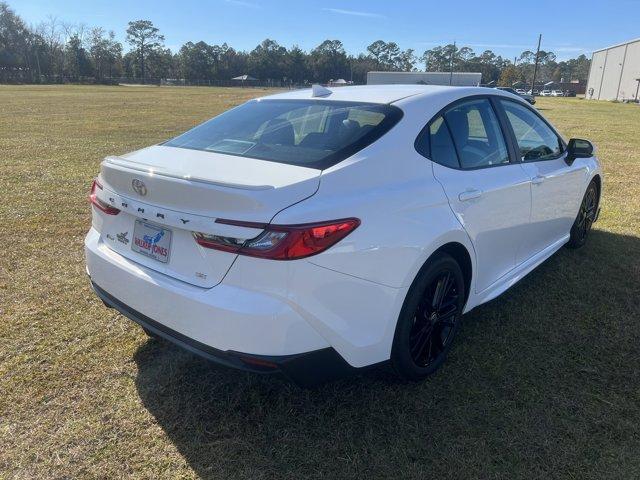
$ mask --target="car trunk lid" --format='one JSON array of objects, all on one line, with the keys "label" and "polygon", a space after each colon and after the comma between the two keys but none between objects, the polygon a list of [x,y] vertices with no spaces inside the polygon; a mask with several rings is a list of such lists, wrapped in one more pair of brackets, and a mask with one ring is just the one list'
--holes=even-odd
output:
[{"label": "car trunk lid", "polygon": [[155,146],[122,156],[108,157],[103,161],[99,179],[102,187],[95,192],[101,200],[121,210],[118,215],[98,215],[97,223],[103,240],[111,249],[149,268],[201,287],[211,288],[221,281],[236,257],[234,253],[201,248],[195,241],[191,233],[196,232],[238,238],[252,238],[261,233],[261,229],[217,223],[216,219],[227,219],[268,224],[280,210],[311,196],[317,191],[321,170],[236,156],[171,147]]}]

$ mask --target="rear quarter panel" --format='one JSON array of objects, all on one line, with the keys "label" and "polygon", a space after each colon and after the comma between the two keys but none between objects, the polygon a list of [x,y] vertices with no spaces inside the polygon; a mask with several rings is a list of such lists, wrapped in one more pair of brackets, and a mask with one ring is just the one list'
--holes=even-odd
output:
[{"label": "rear quarter panel", "polygon": [[403,106],[404,117],[394,128],[378,141],[343,162],[323,172],[316,195],[280,212],[274,219],[274,223],[291,224],[355,217],[363,222],[354,232],[326,252],[309,258],[310,263],[394,288],[408,287],[431,254],[442,245],[449,242],[459,242],[467,248],[473,261],[474,255],[468,236],[453,214],[440,184],[435,180],[431,162],[416,152],[414,145],[417,135],[427,122],[444,104],[431,105],[416,101]]}]

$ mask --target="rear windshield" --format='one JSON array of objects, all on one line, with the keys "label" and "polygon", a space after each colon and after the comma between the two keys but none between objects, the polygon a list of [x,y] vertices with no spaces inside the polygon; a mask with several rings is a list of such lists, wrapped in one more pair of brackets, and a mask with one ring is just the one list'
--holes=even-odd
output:
[{"label": "rear windshield", "polygon": [[396,124],[402,116],[401,110],[390,105],[314,100],[254,100],[226,112],[165,143],[166,146],[185,148],[253,158],[320,169],[328,168],[374,142]]}]

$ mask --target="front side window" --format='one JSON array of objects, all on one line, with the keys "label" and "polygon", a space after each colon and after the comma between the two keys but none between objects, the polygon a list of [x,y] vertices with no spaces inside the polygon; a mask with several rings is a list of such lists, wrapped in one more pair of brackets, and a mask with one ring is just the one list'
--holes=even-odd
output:
[{"label": "front side window", "polygon": [[509,163],[509,156],[506,144],[497,117],[489,100],[484,98],[469,101],[455,105],[444,114],[444,118],[452,135],[458,155],[461,167],[466,169],[484,167]]},{"label": "front side window", "polygon": [[500,99],[505,110],[507,118],[514,132],[518,145],[520,151],[520,155],[523,161],[533,161],[553,159],[559,157],[563,151],[563,146],[561,141],[552,129],[533,112],[526,107],[518,104],[514,102]]},{"label": "front side window", "polygon": [[327,168],[341,161],[377,140],[398,122],[402,116],[401,109],[388,105],[348,102],[307,100],[254,100],[224,113],[165,143],[166,146],[192,149],[322,169]]}]

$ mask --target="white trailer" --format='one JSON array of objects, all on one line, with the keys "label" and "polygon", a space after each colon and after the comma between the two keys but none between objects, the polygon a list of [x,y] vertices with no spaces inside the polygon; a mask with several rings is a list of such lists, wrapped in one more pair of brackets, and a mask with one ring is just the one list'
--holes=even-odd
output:
[{"label": "white trailer", "polygon": [[414,84],[437,85],[468,86],[477,86],[481,84],[483,74],[474,72],[398,72],[372,71],[367,73],[367,85],[397,84]]}]

